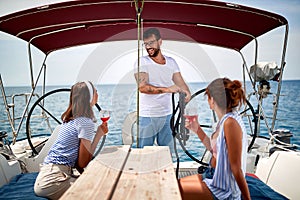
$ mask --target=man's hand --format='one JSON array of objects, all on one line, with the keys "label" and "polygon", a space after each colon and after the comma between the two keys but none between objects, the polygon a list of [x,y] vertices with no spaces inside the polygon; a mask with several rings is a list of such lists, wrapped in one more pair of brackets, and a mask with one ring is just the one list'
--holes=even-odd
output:
[{"label": "man's hand", "polygon": [[191,98],[191,95],[189,91],[182,89],[178,86],[177,85],[173,85],[169,87],[168,88],[170,93],[177,93],[182,92],[186,94],[185,97],[185,102],[189,102]]},{"label": "man's hand", "polygon": [[185,99],[185,101],[186,103],[190,101],[191,97],[191,95],[189,91],[184,90],[182,91],[186,94]]},{"label": "man's hand", "polygon": [[169,93],[175,93],[182,92],[181,88],[180,87],[176,85],[173,85],[169,87],[168,88]]}]

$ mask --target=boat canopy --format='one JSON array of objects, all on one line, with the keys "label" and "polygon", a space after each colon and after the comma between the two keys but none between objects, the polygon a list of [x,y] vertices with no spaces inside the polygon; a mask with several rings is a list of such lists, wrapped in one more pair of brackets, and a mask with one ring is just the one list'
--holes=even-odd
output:
[{"label": "boat canopy", "polygon": [[156,27],[160,28],[162,36],[165,40],[174,40],[179,41],[194,42],[222,47],[232,49],[239,51],[255,38],[280,26],[289,24],[283,16],[265,11],[235,4],[208,0],[183,0],[179,1],[165,0],[147,0],[143,1],[115,0],[79,0],[65,2],[43,6],[22,11],[0,17],[0,30],[29,42],[47,55],[52,51],[75,46],[107,41],[132,40],[138,40],[138,23],[137,16],[139,15],[141,20],[142,28],[152,27]]}]

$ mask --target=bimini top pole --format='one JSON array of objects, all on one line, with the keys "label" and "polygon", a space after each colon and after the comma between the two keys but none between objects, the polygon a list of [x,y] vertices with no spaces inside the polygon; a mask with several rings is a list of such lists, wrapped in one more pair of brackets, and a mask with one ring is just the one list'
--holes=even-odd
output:
[{"label": "bimini top pole", "polygon": [[139,135],[139,111],[140,113],[139,106],[140,97],[139,93],[140,77],[139,78],[140,70],[140,57],[141,51],[140,47],[141,35],[142,22],[141,21],[141,13],[143,9],[144,3],[144,1],[135,0],[135,7],[137,15],[137,38],[138,44],[137,42],[138,47],[138,51],[137,66],[137,123],[137,137],[136,142],[137,140],[137,146],[139,146],[139,139],[138,141]]},{"label": "bimini top pole", "polygon": [[280,94],[282,83],[283,73],[286,62],[285,61],[286,52],[287,48],[288,36],[289,31],[289,27],[288,22],[286,25],[284,41],[283,48],[282,56],[281,60],[280,75],[278,79],[279,81],[277,90],[277,94],[275,98],[274,110],[272,120],[273,118],[272,125],[272,131],[274,131],[274,130],[277,114],[279,104],[279,100]]}]

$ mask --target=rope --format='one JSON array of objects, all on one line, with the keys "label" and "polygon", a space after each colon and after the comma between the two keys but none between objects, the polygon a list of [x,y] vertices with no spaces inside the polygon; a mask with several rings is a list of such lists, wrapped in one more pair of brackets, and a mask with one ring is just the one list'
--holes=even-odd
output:
[{"label": "rope", "polygon": [[[185,143],[185,138],[180,131],[178,133],[178,127],[180,123],[180,114],[184,112],[181,107],[179,101],[175,109],[175,103],[174,92],[172,95],[172,103],[173,111],[172,116],[170,122],[174,143],[174,150],[175,152],[177,165],[176,170],[176,177],[179,178],[179,165],[180,161],[177,150],[176,145],[176,137],[181,147],[185,154],[191,158],[194,161],[202,165],[203,166],[208,166],[208,164],[204,162],[203,161],[203,156],[201,160],[200,160],[194,157],[185,147],[182,141],[182,139]],[[192,95],[191,99],[198,95],[204,91],[204,89],[201,90]],[[179,111],[178,118],[175,117],[175,116],[178,110]],[[184,123],[182,120],[181,123]],[[175,123],[175,119],[176,119],[176,121]]]}]

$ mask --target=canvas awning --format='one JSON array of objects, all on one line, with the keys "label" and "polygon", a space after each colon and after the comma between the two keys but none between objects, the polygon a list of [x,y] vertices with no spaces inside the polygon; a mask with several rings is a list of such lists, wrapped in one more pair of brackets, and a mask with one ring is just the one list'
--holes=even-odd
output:
[{"label": "canvas awning", "polygon": [[[4,16],[0,17],[0,30],[29,42],[46,54],[56,50],[79,45],[108,41],[129,40],[137,40],[137,13],[135,3],[137,1],[115,0],[108,1],[94,0],[80,0],[54,4],[22,11]],[[174,40],[195,42],[223,47],[238,50],[240,50],[251,41],[255,38],[273,29],[288,23],[284,17],[273,13],[239,5],[208,0],[187,0],[177,1],[145,0],[141,10],[142,28],[153,27],[159,27],[164,40]],[[138,2],[137,7],[141,7],[142,3]]]}]

